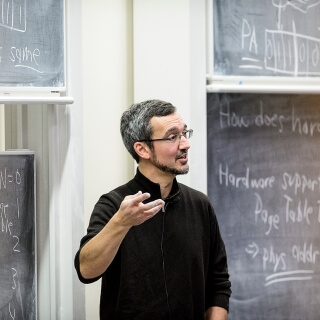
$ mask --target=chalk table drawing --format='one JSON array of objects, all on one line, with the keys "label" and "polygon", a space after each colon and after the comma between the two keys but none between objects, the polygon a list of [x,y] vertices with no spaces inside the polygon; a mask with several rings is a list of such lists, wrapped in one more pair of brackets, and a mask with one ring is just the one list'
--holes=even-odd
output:
[{"label": "chalk table drawing", "polygon": [[316,77],[320,75],[320,0],[274,0],[258,1],[248,0],[232,1],[214,0],[214,75],[253,75],[303,77]]}]

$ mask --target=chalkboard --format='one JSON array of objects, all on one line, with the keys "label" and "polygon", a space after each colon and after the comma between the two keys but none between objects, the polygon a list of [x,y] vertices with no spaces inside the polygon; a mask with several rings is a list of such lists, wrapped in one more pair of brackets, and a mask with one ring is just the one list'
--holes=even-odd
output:
[{"label": "chalkboard", "polygon": [[36,320],[36,275],[35,252],[35,179],[34,156],[32,152],[23,153],[13,152],[0,152],[0,225],[1,223],[0,235],[0,319],[13,319]]},{"label": "chalkboard", "polygon": [[3,0],[0,6],[0,87],[37,87],[62,88],[65,86],[64,47],[64,0]]},{"label": "chalkboard", "polygon": [[320,130],[320,95],[283,94],[217,93],[210,93],[207,98],[208,154],[208,194],[212,201],[216,212],[226,246],[233,293],[230,304],[230,320],[271,320],[318,320],[320,316]]},{"label": "chalkboard", "polygon": [[320,76],[320,35],[319,30],[320,0],[277,0],[267,1],[245,0],[213,0],[214,49],[213,66],[215,75],[258,76],[314,77]]}]

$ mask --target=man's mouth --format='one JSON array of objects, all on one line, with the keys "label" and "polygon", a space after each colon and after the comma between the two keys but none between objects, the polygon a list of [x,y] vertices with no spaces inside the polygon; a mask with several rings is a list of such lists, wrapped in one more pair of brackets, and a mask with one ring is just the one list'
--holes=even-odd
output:
[{"label": "man's mouth", "polygon": [[182,159],[183,160],[187,160],[188,159],[187,154],[188,153],[185,153],[181,154],[177,156],[177,160]]}]

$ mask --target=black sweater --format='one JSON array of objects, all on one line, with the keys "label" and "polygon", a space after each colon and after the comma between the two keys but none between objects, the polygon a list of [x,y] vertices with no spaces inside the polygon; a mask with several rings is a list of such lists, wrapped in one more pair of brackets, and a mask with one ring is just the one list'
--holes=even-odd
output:
[{"label": "black sweater", "polygon": [[[102,275],[102,281],[100,305],[100,319],[142,319],[146,320],[169,319],[180,319],[187,320],[204,319],[204,313],[210,306],[219,306],[228,310],[231,291],[225,249],[219,230],[217,219],[209,199],[202,193],[179,183],[175,179],[170,196],[166,200],[165,208],[143,224],[131,228],[124,239],[115,258],[109,267]],[[81,276],[79,269],[79,253],[83,245],[100,231],[118,209],[124,197],[141,191],[150,193],[152,197],[147,200],[152,201],[161,197],[160,186],[152,182],[142,175],[138,170],[134,179],[112,191],[101,196],[93,211],[87,233],[81,240],[80,248],[75,257],[75,266],[80,280],[85,283],[91,283],[100,278],[86,279]]]}]

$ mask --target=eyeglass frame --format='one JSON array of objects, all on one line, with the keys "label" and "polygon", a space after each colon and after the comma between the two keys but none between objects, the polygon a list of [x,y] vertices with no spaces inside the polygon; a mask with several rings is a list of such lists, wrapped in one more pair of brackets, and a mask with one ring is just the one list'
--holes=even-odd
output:
[{"label": "eyeglass frame", "polygon": [[[180,143],[182,136],[186,139],[189,140],[193,135],[193,129],[187,129],[189,130],[184,130],[182,134],[173,134],[173,136],[175,136],[179,139],[174,139],[176,140],[172,141],[172,136],[170,139],[169,137],[167,138],[149,139],[139,140],[135,142],[146,142],[163,141],[168,141],[172,143],[175,143],[177,140]],[[185,136],[188,134],[189,134],[189,137]]]}]

